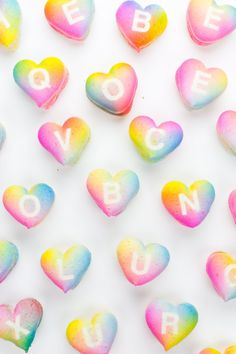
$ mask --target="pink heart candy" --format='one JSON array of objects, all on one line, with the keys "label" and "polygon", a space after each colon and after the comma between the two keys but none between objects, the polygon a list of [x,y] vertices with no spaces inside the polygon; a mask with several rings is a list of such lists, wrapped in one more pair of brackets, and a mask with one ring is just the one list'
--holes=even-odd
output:
[{"label": "pink heart candy", "polygon": [[214,43],[220,40],[232,32],[236,27],[236,8],[232,6],[228,5],[219,6],[214,0],[191,0],[187,12],[187,24],[190,35],[194,42],[200,45],[209,45]]},{"label": "pink heart candy", "polygon": [[200,61],[195,59],[189,59],[184,62],[179,68],[176,73],[176,84],[181,97],[184,103],[188,108],[193,109],[198,109],[202,108],[210,103],[223,93],[227,86],[227,77],[224,71],[218,68],[206,68],[204,64]]}]

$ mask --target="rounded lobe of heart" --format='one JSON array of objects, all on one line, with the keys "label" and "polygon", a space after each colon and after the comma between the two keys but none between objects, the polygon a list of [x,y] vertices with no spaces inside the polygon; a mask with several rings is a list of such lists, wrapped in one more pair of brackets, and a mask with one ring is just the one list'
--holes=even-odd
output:
[{"label": "rounded lobe of heart", "polygon": [[217,133],[224,146],[231,150],[235,155],[236,153],[236,112],[232,111],[224,111],[220,116],[217,122],[217,126],[216,127]]}]

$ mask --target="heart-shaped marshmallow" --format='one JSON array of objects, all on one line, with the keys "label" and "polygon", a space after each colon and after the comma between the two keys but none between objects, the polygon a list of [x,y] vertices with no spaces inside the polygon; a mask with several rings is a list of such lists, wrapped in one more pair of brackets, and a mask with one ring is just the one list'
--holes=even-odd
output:
[{"label": "heart-shaped marshmallow", "polygon": [[180,342],[186,337],[190,334],[197,324],[198,320],[198,313],[194,306],[186,303],[176,306],[164,301],[156,300],[149,305],[146,311],[146,320],[149,327],[153,334],[162,345],[166,351],[170,349],[176,345]]},{"label": "heart-shaped marshmallow", "polygon": [[18,250],[16,246],[12,243],[4,240],[0,240],[0,283],[4,280],[15,266],[18,260],[19,256]]},{"label": "heart-shaped marshmallow", "polygon": [[123,170],[119,172],[113,176],[105,170],[101,169],[98,169],[91,172],[88,177],[87,182],[87,188],[90,194],[96,203],[108,217],[116,216],[122,212],[127,206],[137,193],[139,190],[139,180],[137,175],[133,171],[127,170]]},{"label": "heart-shaped marshmallow", "polygon": [[146,116],[139,116],[134,119],[131,123],[129,129],[129,133],[130,137],[141,156],[148,161],[152,162],[156,162],[168,155],[178,147],[182,141],[183,137],[183,132],[181,127],[177,123],[170,121],[161,123],[158,127],[152,119]]},{"label": "heart-shaped marshmallow", "polygon": [[163,187],[162,194],[162,200],[165,207],[172,216],[178,221],[182,224],[189,227],[195,227],[199,225],[205,218],[209,212],[212,204],[215,198],[215,191],[213,185],[209,182],[205,180],[201,180],[194,182],[189,188],[181,182],[177,181],[173,181],[168,183]]},{"label": "heart-shaped marshmallow", "polygon": [[161,274],[167,266],[169,262],[170,256],[168,251],[165,247],[155,243],[149,244],[145,246],[139,240],[133,239],[126,239],[121,241],[117,249],[117,255],[119,263],[128,281],[136,286],[143,285],[151,281]]},{"label": "heart-shaped marshmallow", "polygon": [[45,15],[50,25],[58,32],[71,39],[79,41],[83,40],[88,34],[90,28],[94,13],[94,0],[48,0],[45,6]]},{"label": "heart-shaped marshmallow", "polygon": [[29,298],[20,301],[13,310],[7,305],[0,305],[0,338],[10,341],[20,348],[27,352],[31,346],[35,336],[38,327],[39,327],[43,314],[43,309],[41,305],[37,300]]},{"label": "heart-shaped marshmallow", "polygon": [[148,46],[158,37],[165,31],[168,22],[167,15],[163,8],[158,5],[154,4],[149,5],[143,9],[136,1],[125,1],[118,9],[116,14],[116,18],[117,24],[123,36],[127,39],[128,43],[138,51]]},{"label": "heart-shaped marshmallow", "polygon": [[181,97],[183,101],[187,108],[192,109],[198,109],[202,108],[210,103],[223,93],[227,86],[228,81],[226,75],[224,71],[218,68],[206,68],[204,64],[200,61],[195,59],[189,59],[184,62],[179,68],[176,73],[176,84]]},{"label": "heart-shaped marshmallow", "polygon": [[4,191],[3,198],[3,203],[6,209],[18,222],[22,224],[28,228],[31,228],[39,224],[46,217],[52,206],[55,198],[54,190],[49,186],[45,184],[38,184],[33,186],[29,191],[21,186],[11,186]]},{"label": "heart-shaped marshmallow", "polygon": [[36,63],[30,60],[23,60],[18,62],[15,66],[13,72],[14,79],[18,86],[30,96],[37,105],[39,107],[46,109],[50,108],[50,106],[54,104],[61,92],[67,84],[69,74],[67,69],[64,64],[61,60],[55,57],[51,57],[43,60],[40,64],[36,64]]},{"label": "heart-shaped marshmallow", "polygon": [[70,323],[67,328],[67,338],[70,344],[78,351],[82,354],[107,354],[109,353],[117,332],[117,321],[115,317],[110,313],[97,313],[92,319],[91,321],[82,319],[75,320]]},{"label": "heart-shaped marshmallow", "polygon": [[63,254],[59,249],[53,248],[49,249],[42,254],[41,259],[41,264],[42,268],[47,276],[61,289],[66,293],[70,290],[74,289],[81,281],[89,266],[91,261],[91,253],[87,248],[82,245],[75,245],[67,249]]},{"label": "heart-shaped marshmallow", "polygon": [[206,270],[208,275],[217,293],[226,301],[231,299],[236,298],[236,261],[228,253],[224,252],[216,252],[209,256],[207,263]]},{"label": "heart-shaped marshmallow", "polygon": [[236,154],[236,112],[232,111],[224,111],[220,116],[217,122],[217,126],[216,127],[218,135],[223,144],[235,154]]},{"label": "heart-shaped marshmallow", "polygon": [[188,7],[187,14],[187,24],[190,35],[194,42],[198,44],[203,46],[212,44],[220,40],[232,32],[236,27],[236,8],[232,6],[228,5],[218,5],[215,0],[191,0]]},{"label": "heart-shaped marshmallow", "polygon": [[73,118],[70,118],[61,126],[55,123],[47,123],[43,125],[40,129],[38,133],[38,137],[41,145],[53,155],[57,161],[63,165],[72,165],[76,163],[87,144],[89,140],[90,136],[90,129],[86,122],[79,118]]},{"label": "heart-shaped marshmallow", "polygon": [[124,63],[120,63],[113,66],[110,70],[108,74],[98,72],[93,74],[89,76],[86,82],[86,92],[89,99],[95,104],[104,110],[110,113],[117,115],[121,115],[125,114],[129,112],[132,106],[138,83],[138,79],[134,70],[129,64]]},{"label": "heart-shaped marshmallow", "polygon": [[21,21],[21,12],[19,4],[17,0],[0,0],[0,44],[1,44],[11,49],[15,49],[17,47],[19,38]]}]

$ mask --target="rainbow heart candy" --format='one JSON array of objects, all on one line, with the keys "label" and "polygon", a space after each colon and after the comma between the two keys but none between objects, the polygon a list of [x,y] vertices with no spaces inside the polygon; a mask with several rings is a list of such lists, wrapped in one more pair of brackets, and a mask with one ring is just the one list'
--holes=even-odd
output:
[{"label": "rainbow heart candy", "polygon": [[226,75],[224,71],[218,68],[206,68],[204,64],[200,61],[195,59],[189,59],[184,62],[179,68],[176,73],[176,84],[181,97],[183,101],[187,108],[194,109],[200,109],[212,102],[214,100],[223,93],[227,86],[228,81]]},{"label": "rainbow heart candy", "polygon": [[209,256],[207,263],[206,268],[207,273],[217,293],[226,301],[236,298],[236,261],[228,253],[224,252],[216,252]]},{"label": "rainbow heart candy", "polygon": [[75,320],[70,323],[67,328],[67,338],[70,344],[78,351],[82,354],[107,354],[109,353],[117,332],[117,327],[118,327],[116,318],[110,313],[98,313],[94,315],[91,321],[81,319]]},{"label": "rainbow heart candy", "polygon": [[55,198],[54,190],[49,186],[45,184],[37,184],[32,187],[29,191],[21,186],[11,186],[6,189],[3,195],[3,202],[4,206],[9,213],[20,223],[27,227],[27,228],[31,228],[39,224],[47,215],[51,208]]},{"label": "rainbow heart candy", "polygon": [[155,243],[149,244],[145,247],[139,240],[133,239],[126,239],[121,241],[117,249],[117,255],[119,263],[125,275],[129,282],[137,286],[143,285],[151,281],[161,274],[165,269],[169,262],[170,256],[168,251],[165,247]]},{"label": "rainbow heart candy", "polygon": [[54,104],[62,90],[63,90],[67,83],[69,74],[67,69],[64,64],[61,60],[55,57],[51,57],[43,60],[40,64],[36,64],[36,63],[30,60],[23,60],[18,62],[15,66],[13,72],[14,79],[18,86],[31,97],[38,107],[43,107],[41,108],[47,109]]},{"label": "rainbow heart candy", "polygon": [[172,216],[178,221],[182,224],[189,227],[195,227],[199,225],[205,218],[209,212],[212,204],[215,198],[215,191],[213,185],[209,182],[205,180],[200,180],[193,183],[189,188],[181,182],[177,181],[172,181],[168,183],[163,187],[162,194],[162,200],[165,207]]},{"label": "rainbow heart candy", "polygon": [[101,169],[98,169],[91,172],[88,177],[87,182],[87,188],[90,194],[96,203],[102,210],[109,217],[118,215],[126,208],[129,203],[139,191],[139,180],[137,175],[133,171],[127,170],[123,170],[119,172],[113,176],[105,170]]},{"label": "rainbow heart candy", "polygon": [[[220,354],[222,353],[217,350],[213,348],[207,348],[203,350],[198,354]],[[236,346],[232,346],[225,349],[224,354],[235,354],[236,352]]]},{"label": "rainbow heart candy", "polygon": [[86,85],[86,92],[89,99],[95,104],[99,107],[106,111],[115,115],[121,115],[125,114],[129,112],[132,106],[138,83],[138,79],[134,70],[129,64],[124,63],[120,63],[113,66],[110,70],[108,74],[98,72],[91,75],[87,78]]},{"label": "rainbow heart candy", "polygon": [[236,154],[236,112],[232,111],[224,111],[220,116],[217,122],[217,126],[216,127],[218,135],[223,144],[235,154]]},{"label": "rainbow heart candy", "polygon": [[164,32],[167,26],[168,22],[167,15],[163,8],[155,4],[148,5],[147,7],[143,8],[135,1],[126,1],[121,5],[117,11],[116,16],[116,20],[119,28],[123,36],[127,39],[128,43],[138,51],[148,46],[158,37]]},{"label": "rainbow heart candy", "polygon": [[236,27],[236,8],[232,6],[228,5],[217,5],[216,1],[212,0],[191,0],[188,7],[187,14],[187,24],[190,35],[194,42],[200,45],[204,46],[212,44],[220,40],[232,32]]},{"label": "rainbow heart candy", "polygon": [[90,264],[91,260],[91,253],[87,248],[82,245],[75,245],[67,249],[63,254],[59,249],[51,248],[44,252],[41,257],[41,266],[45,273],[55,284],[57,286],[65,292],[65,293],[75,288],[79,284],[88,268]]},{"label": "rainbow heart candy", "polygon": [[45,15],[50,25],[58,32],[71,39],[79,41],[83,40],[88,34],[90,28],[94,13],[94,0],[48,0],[45,6]]},{"label": "rainbow heart candy", "polygon": [[21,12],[19,4],[17,0],[0,0],[0,44],[1,44],[11,49],[15,49],[17,47],[19,38],[21,21]]},{"label": "rainbow heart candy", "polygon": [[164,301],[156,300],[150,304],[147,308],[146,313],[146,321],[149,327],[153,334],[161,344],[164,348],[167,351],[176,345],[180,342],[191,333],[197,324],[198,320],[198,313],[194,306],[186,303],[176,306]]},{"label": "rainbow heart candy", "polygon": [[9,341],[13,343],[18,347],[22,349],[27,353],[35,337],[38,326],[39,327],[43,314],[43,309],[41,305],[37,300],[29,298],[20,301],[13,310],[7,305],[0,305],[0,338]]},{"label": "rainbow heart candy", "polygon": [[161,123],[159,126],[156,126],[155,122],[150,118],[146,116],[139,116],[134,119],[131,123],[129,129],[129,133],[130,137],[141,156],[148,161],[152,162],[156,162],[168,155],[178,147],[182,141],[183,137],[183,132],[181,127],[177,123],[170,121]]},{"label": "rainbow heart candy", "polygon": [[19,253],[17,247],[12,243],[4,240],[0,240],[0,284],[4,280],[15,266],[17,262],[19,257]]},{"label": "rainbow heart candy", "polygon": [[38,138],[42,146],[47,150],[54,156],[57,161],[63,165],[72,165],[76,163],[87,144],[89,140],[90,136],[90,129],[86,122],[79,118],[74,117],[69,119],[61,126],[55,123],[47,123],[42,126],[39,130],[38,134]]}]

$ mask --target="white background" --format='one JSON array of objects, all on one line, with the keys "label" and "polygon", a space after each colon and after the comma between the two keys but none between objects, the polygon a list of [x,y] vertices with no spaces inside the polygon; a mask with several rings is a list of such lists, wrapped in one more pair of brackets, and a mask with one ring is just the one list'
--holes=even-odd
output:
[{"label": "white background", "polygon": [[[7,138],[0,155],[0,194],[13,183],[28,187],[42,181],[53,187],[56,194],[56,200],[52,210],[44,222],[34,229],[27,230],[13,219],[1,205],[0,212],[0,236],[17,244],[20,252],[19,262],[14,270],[0,286],[0,303],[8,303],[14,306],[21,298],[34,297],[40,301],[44,308],[44,316],[31,350],[31,354],[69,354],[76,351],[66,342],[65,331],[68,323],[77,317],[89,317],[96,311],[110,311],[118,318],[119,328],[111,354],[147,354],[162,353],[163,349],[146,326],[144,315],[147,305],[157,297],[176,303],[189,301],[199,310],[199,324],[191,335],[170,352],[174,354],[197,353],[205,347],[212,346],[223,351],[229,345],[236,344],[236,299],[226,303],[215,293],[205,272],[206,260],[211,253],[218,250],[227,251],[236,258],[236,228],[227,206],[228,195],[236,186],[236,157],[226,151],[218,140],[215,129],[218,116],[226,109],[236,110],[236,32],[212,47],[202,48],[192,42],[186,30],[185,16],[188,0],[158,0],[168,13],[169,25],[163,36],[139,54],[128,45],[117,29],[114,15],[122,1],[97,0],[95,16],[89,36],[84,43],[75,43],[63,37],[50,28],[44,16],[44,0],[19,0],[23,15],[22,35],[19,49],[13,53],[0,49],[0,119],[7,131]],[[64,61],[70,72],[69,83],[55,105],[48,111],[42,111],[17,87],[12,77],[13,66],[21,59],[31,59],[37,62],[48,56],[57,56]],[[84,88],[86,77],[96,71],[108,71],[111,66],[119,62],[127,62],[135,68],[139,79],[139,85],[133,107],[127,117],[114,117],[100,110],[87,99]],[[174,81],[175,71],[182,62],[191,57],[202,60],[206,65],[220,67],[228,73],[229,85],[224,94],[210,106],[198,112],[188,112],[181,102]],[[189,184],[198,179],[208,179],[216,188],[216,199],[206,220],[197,228],[192,230],[180,225],[167,212],[161,203],[160,194],[163,184],[176,179]],[[116,260],[116,246],[125,237],[135,237],[147,242],[158,242],[167,247],[171,255],[170,265],[163,274],[146,287],[134,288],[124,277]],[[90,171],[97,168],[105,168],[113,173],[122,169],[131,169],[139,175],[141,186],[140,191],[124,213],[114,219],[108,219],[94,203],[86,190],[86,180]],[[136,115],[146,114],[160,122],[175,119],[184,129],[184,141],[177,150],[159,163],[152,165],[142,160],[135,150],[128,136],[129,123]],[[50,121],[62,123],[71,116],[77,116],[86,120],[91,127],[92,137],[78,164],[72,168],[63,168],[41,147],[37,139],[38,128],[44,123]],[[40,256],[48,247],[69,246],[74,243],[82,243],[92,251],[92,262],[89,270],[79,286],[73,291],[65,295],[47,279],[40,267]],[[10,343],[0,340],[0,353],[16,354],[22,351]],[[142,1],[143,5],[148,5],[150,1]]]}]

